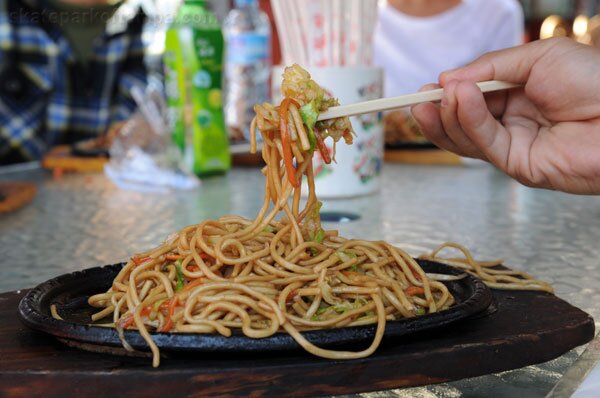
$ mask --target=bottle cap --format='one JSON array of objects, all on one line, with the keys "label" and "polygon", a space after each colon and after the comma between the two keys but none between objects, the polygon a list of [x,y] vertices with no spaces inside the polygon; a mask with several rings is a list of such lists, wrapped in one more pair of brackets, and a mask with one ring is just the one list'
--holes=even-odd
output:
[{"label": "bottle cap", "polygon": [[257,0],[235,0],[235,7],[237,8],[251,6],[256,6],[257,4]]}]

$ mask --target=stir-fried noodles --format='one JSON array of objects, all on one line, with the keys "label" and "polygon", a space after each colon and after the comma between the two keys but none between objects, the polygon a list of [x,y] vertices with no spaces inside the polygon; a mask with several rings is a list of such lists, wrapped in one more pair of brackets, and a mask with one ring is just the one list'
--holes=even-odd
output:
[{"label": "stir-fried noodles", "polygon": [[[372,354],[381,341],[387,321],[417,316],[446,309],[455,301],[443,283],[430,279],[411,256],[387,243],[341,238],[335,230],[324,230],[321,226],[319,212],[321,204],[315,194],[312,158],[314,151],[319,151],[326,162],[332,161],[323,139],[352,141],[351,125],[347,118],[316,123],[318,113],[337,103],[335,99],[329,98],[304,70],[295,65],[286,69],[282,89],[285,98],[279,106],[264,104],[255,106],[256,117],[252,124],[252,135],[259,129],[263,140],[262,155],[267,165],[262,170],[266,180],[264,201],[256,219],[249,220],[236,216],[226,216],[186,227],[170,237],[160,246],[131,258],[116,277],[108,291],[89,298],[89,304],[102,309],[92,317],[94,321],[110,316],[122,336],[122,329],[137,329],[147,342],[153,354],[153,366],[159,366],[159,350],[151,336],[150,331],[168,332],[218,333],[229,337],[237,329],[250,338],[263,338],[285,330],[307,351],[320,357],[340,359],[360,358]],[[301,331],[376,323],[376,332],[370,347],[360,351],[334,351],[315,346],[302,336]],[[301,179],[306,177],[308,194],[305,204],[301,206]],[[469,261],[461,265],[474,265]],[[255,136],[251,143],[256,147]]]}]

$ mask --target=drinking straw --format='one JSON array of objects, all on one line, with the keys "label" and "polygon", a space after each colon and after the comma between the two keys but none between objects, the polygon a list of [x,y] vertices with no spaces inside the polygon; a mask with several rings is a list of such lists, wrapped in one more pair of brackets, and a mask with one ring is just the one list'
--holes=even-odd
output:
[{"label": "drinking straw", "polygon": [[283,11],[282,0],[271,0],[271,4],[278,33],[280,40],[280,44],[282,56],[282,61],[284,65],[290,65],[293,57],[291,51],[289,32],[285,25],[285,21]]},{"label": "drinking straw", "polygon": [[362,38],[364,45],[362,64],[369,65],[372,63],[373,41],[374,30],[376,26],[377,22],[378,12],[378,5],[377,0],[363,0],[364,13],[365,23],[364,35]]},{"label": "drinking straw", "polygon": [[295,32],[292,28],[293,23],[291,19],[292,18],[291,14],[292,14],[288,0],[279,0],[281,5],[283,23],[282,24],[283,28],[287,31],[286,36],[288,37],[288,41],[287,45],[289,49],[290,53],[290,62],[298,62],[299,52],[298,44],[297,39]]},{"label": "drinking straw", "polygon": [[271,0],[276,25],[281,41],[282,56],[284,65],[297,62],[305,66],[315,66],[320,67],[331,66],[370,65],[372,61],[372,41],[377,19],[377,0]]},{"label": "drinking straw", "polygon": [[324,36],[325,40],[324,45],[324,52],[327,66],[333,65],[333,50],[332,46],[333,24],[333,18],[332,1],[321,1],[322,7],[322,12],[324,24]]},{"label": "drinking straw", "polygon": [[311,53],[311,65],[321,67],[327,66],[326,46],[327,40],[325,33],[324,26],[326,22],[323,10],[322,0],[308,0],[303,3],[308,7],[309,23],[307,28],[310,39],[308,48]]},{"label": "drinking straw", "polygon": [[290,28],[291,34],[292,44],[295,54],[294,61],[303,65],[307,65],[307,53],[305,45],[305,39],[301,28],[300,17],[298,9],[299,5],[297,0],[284,0],[283,4],[284,6],[284,13],[287,21],[286,26]]},{"label": "drinking straw", "polygon": [[295,1],[294,3],[296,12],[298,12],[300,28],[300,31],[302,36],[304,48],[306,49],[306,60],[305,58],[306,65],[310,65],[314,64],[314,60],[315,54],[312,50],[312,45],[313,36],[311,33],[310,25],[309,6],[306,2],[301,2]]},{"label": "drinking straw", "polygon": [[364,18],[362,14],[363,10],[362,4],[364,0],[351,0],[353,9],[352,10],[353,23],[354,41],[355,45],[354,48],[353,65],[361,65],[363,58],[364,44]]},{"label": "drinking straw", "polygon": [[331,0],[332,11],[331,15],[332,19],[331,23],[332,25],[331,46],[332,50],[332,65],[342,65],[342,51],[343,50],[342,43],[342,0]]}]

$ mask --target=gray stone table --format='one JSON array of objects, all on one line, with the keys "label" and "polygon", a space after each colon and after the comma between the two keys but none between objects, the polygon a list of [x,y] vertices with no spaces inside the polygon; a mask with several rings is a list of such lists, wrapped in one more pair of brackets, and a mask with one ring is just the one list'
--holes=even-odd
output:
[{"label": "gray stone table", "polygon": [[[600,197],[570,195],[552,191],[531,189],[520,185],[488,166],[460,167],[386,165],[383,171],[382,189],[376,194],[350,199],[326,200],[322,211],[347,211],[361,216],[357,221],[327,225],[328,228],[338,228],[343,236],[386,240],[416,255],[424,252],[447,240],[463,243],[479,258],[503,258],[508,266],[521,269],[553,284],[557,295],[600,320]],[[0,292],[31,287],[54,276],[79,269],[122,261],[133,253],[149,248],[163,240],[171,232],[201,220],[231,213],[253,218],[263,197],[263,179],[257,169],[234,169],[226,176],[205,180],[197,191],[161,194],[121,191],[101,174],[65,175],[61,180],[53,180],[48,173],[32,165],[22,167],[0,169],[0,180],[31,180],[38,185],[38,195],[30,205],[16,212],[0,216]],[[573,390],[596,362],[598,349],[582,354],[582,347],[547,363],[507,372],[427,387],[362,394],[366,397],[403,397],[544,396],[554,390],[556,397]]]}]

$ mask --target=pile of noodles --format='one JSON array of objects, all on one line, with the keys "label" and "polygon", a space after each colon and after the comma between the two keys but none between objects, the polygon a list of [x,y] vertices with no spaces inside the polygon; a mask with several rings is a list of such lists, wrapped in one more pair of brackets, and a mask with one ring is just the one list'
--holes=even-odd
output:
[{"label": "pile of noodles", "polygon": [[[267,104],[257,105],[251,133],[258,127],[263,140],[262,155],[267,165],[262,171],[265,177],[265,197],[261,208],[254,221],[231,215],[186,227],[170,237],[159,247],[132,257],[122,269],[107,292],[91,296],[89,304],[101,310],[93,316],[93,321],[112,318],[110,325],[118,330],[138,329],[153,353],[153,366],[159,366],[159,351],[150,332],[219,333],[228,337],[237,329],[250,338],[263,338],[278,332],[287,332],[308,352],[324,358],[347,359],[369,356],[379,346],[387,321],[418,316],[444,310],[455,301],[444,284],[429,277],[411,256],[385,242],[341,238],[335,230],[323,230],[319,216],[320,204],[315,195],[312,159],[314,151],[320,151],[324,160],[331,161],[324,139],[352,141],[352,128],[347,118],[315,123],[314,112],[320,112],[338,103],[326,95],[302,68],[296,65],[285,69],[282,90],[285,98],[279,106]],[[376,324],[376,332],[370,347],[360,351],[334,351],[315,346],[303,337],[301,331]],[[465,250],[466,259],[449,259],[448,263],[464,268],[496,286],[518,284],[520,288],[544,288],[548,286],[525,275],[490,270],[491,263],[476,262]],[[304,176],[307,182],[308,194],[305,204],[301,206],[301,180]],[[438,260],[435,251],[430,258]]]}]

